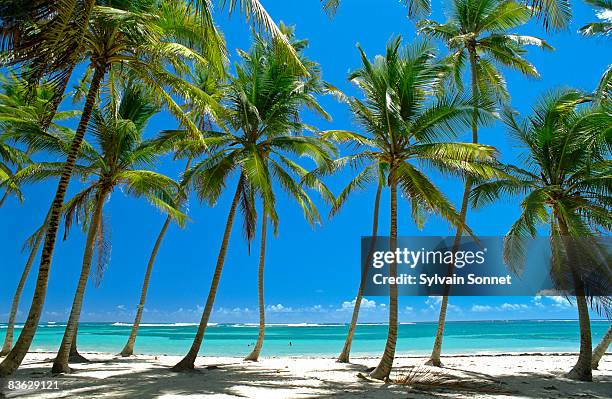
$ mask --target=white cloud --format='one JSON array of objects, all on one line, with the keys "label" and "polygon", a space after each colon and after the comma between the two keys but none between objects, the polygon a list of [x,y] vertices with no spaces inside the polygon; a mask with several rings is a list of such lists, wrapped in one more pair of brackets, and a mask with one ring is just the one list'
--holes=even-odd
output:
[{"label": "white cloud", "polygon": [[[361,309],[374,309],[377,307],[377,303],[373,300],[370,300],[366,298],[362,298],[361,305]],[[344,311],[353,310],[354,307],[356,302],[356,298],[351,301],[345,301],[341,304],[341,308],[337,309],[339,311]],[[384,307],[384,304],[381,304],[380,307]]]},{"label": "white cloud", "polygon": [[529,308],[529,306],[525,304],[515,304],[505,303],[499,306],[500,311],[501,310],[508,311],[516,311],[525,310]]},{"label": "white cloud", "polygon": [[291,312],[294,310],[290,307],[286,307],[283,305],[279,303],[280,304],[273,305],[269,305],[266,307],[266,311],[274,313],[286,313]]},{"label": "white cloud", "polygon": [[491,306],[485,305],[474,305],[471,307],[471,311],[474,312],[487,312],[492,310],[493,309]]},{"label": "white cloud", "polygon": [[612,10],[604,10],[596,13],[597,17],[603,20],[608,22],[612,22]]},{"label": "white cloud", "polygon": [[117,309],[121,310],[125,310],[126,309],[125,305],[119,304],[121,305],[117,305]]}]

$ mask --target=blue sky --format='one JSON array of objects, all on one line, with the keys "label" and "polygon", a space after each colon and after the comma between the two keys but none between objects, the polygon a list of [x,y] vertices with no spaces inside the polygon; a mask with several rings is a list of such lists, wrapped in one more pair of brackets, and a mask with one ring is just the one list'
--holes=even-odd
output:
[{"label": "blue sky", "polygon": [[[373,187],[354,196],[339,215],[314,229],[305,222],[298,208],[285,198],[278,199],[281,219],[278,237],[269,237],[266,273],[266,298],[270,322],[348,322],[359,278],[360,235],[370,235]],[[370,58],[381,52],[391,35],[401,34],[406,41],[415,39],[414,23],[407,18],[406,10],[399,1],[390,1],[346,0],[333,21],[326,17],[317,0],[295,2],[268,0],[263,2],[274,19],[296,27],[297,37],[311,40],[305,54],[322,65],[324,79],[352,95],[359,94],[346,80],[347,73],[360,65],[355,43],[360,43]],[[191,197],[189,204],[190,223],[182,230],[174,225],[169,229],[152,276],[144,321],[198,321],[206,297],[232,193],[228,191],[214,208],[209,208]],[[99,288],[89,284],[82,316],[83,321],[132,321],[149,253],[165,217],[145,203],[128,198],[117,190],[104,210],[112,226],[112,252],[111,263]],[[522,28],[519,32],[544,37],[556,49],[553,53],[530,49],[529,58],[537,67],[543,78],[534,81],[505,70],[514,108],[525,114],[539,95],[555,87],[570,86],[592,91],[610,60],[610,43],[602,39],[582,38],[574,32],[585,23],[596,19],[595,12],[581,2],[574,2],[574,21],[567,32],[547,34],[535,23]],[[26,200],[22,205],[11,198],[0,211],[0,241],[2,248],[0,290],[0,316],[4,320],[27,254],[20,252],[23,241],[38,227],[51,201],[56,181],[25,188]],[[253,244],[250,257],[237,219],[213,315],[216,322],[251,322],[257,320],[256,277],[258,244]],[[449,320],[544,318],[559,319],[576,318],[576,310],[561,298],[503,297],[451,297]],[[58,241],[52,268],[43,320],[54,321],[65,320],[70,307],[81,263],[84,235],[76,228],[66,242]],[[469,214],[468,223],[478,235],[504,235],[518,214],[517,201],[511,200]],[[249,48],[250,31],[239,14],[228,18],[224,11],[217,10],[216,19],[226,37],[231,56],[235,60],[236,48]],[[320,102],[333,117],[332,123],[305,114],[306,121],[322,129],[358,129],[346,107],[330,97],[323,97]],[[436,320],[438,311],[438,298],[400,298],[401,321]],[[401,203],[399,211],[399,231],[401,235],[452,235],[454,231],[438,218],[431,218],[421,232],[411,222],[408,205]],[[506,162],[514,160],[517,153],[499,122],[480,133],[481,142],[497,146]],[[370,297],[363,303],[362,321],[386,321],[385,297]],[[436,176],[435,181],[454,202],[458,202],[462,187],[460,181]],[[154,117],[146,132],[152,136],[162,129],[176,128],[176,122],[164,112]],[[159,171],[177,177],[185,163],[166,160],[159,165]],[[35,273],[29,279],[20,310],[23,319],[31,298]],[[327,181],[336,194],[352,175],[346,172]],[[388,232],[388,197],[383,195],[380,232]],[[435,0],[433,19],[444,20],[443,5]],[[70,185],[71,193],[78,189],[78,181]]]}]

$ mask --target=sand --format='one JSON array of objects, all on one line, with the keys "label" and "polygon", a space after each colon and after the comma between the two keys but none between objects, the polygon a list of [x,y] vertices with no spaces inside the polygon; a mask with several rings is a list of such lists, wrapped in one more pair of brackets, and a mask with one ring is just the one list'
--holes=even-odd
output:
[{"label": "sand", "polygon": [[168,368],[180,359],[175,356],[157,356],[140,355],[130,358],[120,358],[110,354],[90,353],[85,355],[92,361],[86,364],[74,364],[74,373],[53,378],[50,373],[52,353],[32,353],[27,356],[23,365],[11,380],[57,381],[59,390],[6,390],[8,381],[3,381],[0,390],[8,398],[212,398],[216,399],[237,398],[278,399],[283,398],[403,398],[612,398],[612,356],[603,359],[592,383],[576,382],[563,378],[563,373],[568,370],[576,359],[576,354],[461,355],[444,358],[444,368],[440,369],[423,366],[426,359],[421,357],[397,357],[392,378],[410,375],[420,382],[412,386],[391,383],[385,384],[361,379],[358,374],[377,364],[377,358],[354,357],[350,364],[338,364],[331,358],[273,358],[264,357],[258,363],[246,362],[239,358],[221,357],[199,357],[194,371],[174,374]]}]

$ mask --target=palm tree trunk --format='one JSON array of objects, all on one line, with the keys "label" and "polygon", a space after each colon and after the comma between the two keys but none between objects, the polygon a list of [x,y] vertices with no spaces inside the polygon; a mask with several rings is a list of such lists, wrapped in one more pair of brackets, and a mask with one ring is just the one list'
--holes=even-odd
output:
[{"label": "palm tree trunk", "polygon": [[[159,249],[171,222],[171,217],[168,215],[157,238],[153,249],[149,259],[144,279],[139,302],[134,322],[127,342],[120,353],[121,357],[128,357],[133,355],[134,347],[139,327],[141,322],[147,295],[149,283],[152,272]],[[186,164],[185,171],[189,170],[191,164],[192,158],[189,158]]]},{"label": "palm tree trunk", "polygon": [[592,341],[587,301],[585,295],[584,283],[581,277],[574,268],[573,265],[577,264],[575,260],[575,253],[573,243],[568,228],[563,219],[558,216],[558,212],[554,211],[556,217],[567,254],[567,260],[570,266],[573,280],[579,320],[580,338],[580,348],[579,357],[576,363],[567,375],[568,378],[584,381],[592,381]]},{"label": "palm tree trunk", "polygon": [[68,321],[60,347],[52,368],[52,373],[69,373],[71,370],[69,366],[69,358],[72,346],[77,344],[75,339],[82,307],[85,290],[89,278],[94,247],[95,242],[101,221],[102,212],[107,193],[103,188],[97,194],[96,203],[90,223],[86,240],[81,272]]},{"label": "palm tree trunk", "polygon": [[67,189],[93,108],[96,101],[100,85],[105,74],[106,66],[97,66],[94,72],[81,117],[66,160],[49,213],[50,215],[42,251],[36,286],[28,316],[16,344],[9,354],[0,365],[0,377],[10,375],[18,368],[29,349],[38,326],[45,299],[50,268],[64,200]]},{"label": "palm tree trunk", "polygon": [[79,327],[77,323],[77,326],[74,335],[73,341],[71,346],[70,349],[68,360],[69,363],[87,363],[90,361],[87,359],[78,352],[77,343],[78,331]]},{"label": "palm tree trunk", "polygon": [[14,327],[20,299],[28,276],[41,244],[44,235],[44,231],[41,231],[37,236],[31,250],[18,284],[17,289],[13,298],[11,309],[8,321],[6,334],[2,350],[0,352],[0,356],[6,356],[11,350],[14,331]]},{"label": "palm tree trunk", "polygon": [[[370,377],[382,380],[388,380],[393,364],[396,346],[398,330],[398,289],[396,284],[390,284],[389,289],[389,318],[388,335],[383,355],[377,367],[370,373]],[[390,205],[390,250],[395,252],[397,244],[397,183],[394,177],[390,175],[390,188],[391,192]],[[395,259],[389,266],[389,277],[394,278],[397,274],[397,265]]]},{"label": "palm tree trunk", "polygon": [[267,224],[267,215],[264,207],[262,219],[261,236],[260,250],[258,272],[258,296],[259,318],[259,329],[257,341],[253,350],[245,359],[247,361],[257,361],[263,345],[265,330],[265,315],[264,292],[264,276],[265,256],[266,246]]},{"label": "palm tree trunk", "polygon": [[[441,354],[449,296],[450,286],[445,284],[444,290],[444,294],[441,302],[436,334],[434,343],[430,357],[426,364],[431,366],[442,367]],[[472,144],[478,144],[478,91],[477,60],[475,49],[469,49],[470,59],[470,65],[472,98],[474,102],[473,107],[471,126],[472,130]],[[469,195],[471,190],[471,182],[468,177],[465,183],[460,212],[459,217],[461,225],[457,229],[453,246],[453,253],[459,249],[467,216]],[[454,264],[450,264],[448,270],[448,276],[452,276],[454,269]]]},{"label": "palm tree trunk", "polygon": [[380,205],[380,199],[383,185],[381,179],[378,186],[375,199],[374,208],[372,227],[372,239],[368,253],[368,257],[363,268],[359,287],[355,302],[350,325],[343,349],[336,362],[344,363],[348,363],[350,358],[350,352],[357,323],[364,290],[369,269],[369,264],[374,252],[378,227],[378,217]]},{"label": "palm tree trunk", "polygon": [[606,333],[600,342],[593,351],[592,356],[592,369],[598,369],[599,363],[602,358],[606,352],[609,346],[612,341],[612,326],[610,326]]},{"label": "palm tree trunk", "polygon": [[173,371],[181,371],[194,369],[195,365],[195,361],[201,346],[214,303],[224,264],[226,254],[232,229],[238,202],[240,198],[244,177],[241,175],[229,212],[223,237],[221,246],[207,299],[200,323],[194,340],[190,349],[183,359],[172,368]]}]

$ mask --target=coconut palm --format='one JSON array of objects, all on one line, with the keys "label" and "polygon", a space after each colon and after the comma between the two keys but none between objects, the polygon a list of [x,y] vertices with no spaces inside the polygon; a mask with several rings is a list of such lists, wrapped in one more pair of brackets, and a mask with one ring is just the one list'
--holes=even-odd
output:
[{"label": "coconut palm", "polygon": [[[143,131],[151,116],[158,112],[159,108],[147,99],[148,94],[144,89],[134,86],[129,86],[101,108],[94,108],[90,130],[96,144],[91,147],[84,143],[81,156],[83,163],[75,166],[75,172],[84,180],[86,188],[77,193],[65,206],[66,230],[69,230],[73,220],[83,220],[87,230],[87,235],[81,273],[69,318],[59,351],[53,366],[53,373],[69,372],[68,361],[70,350],[73,345],[87,282],[91,272],[91,266],[95,250],[97,259],[97,270],[94,277],[100,278],[106,266],[110,244],[106,240],[105,232],[108,227],[104,220],[103,207],[115,190],[120,187],[125,193],[139,197],[145,197],[150,203],[166,212],[179,221],[184,221],[184,216],[174,208],[174,197],[177,186],[170,178],[145,168],[153,165],[160,151],[155,142],[142,140]],[[62,163],[50,162],[23,169],[16,177],[28,181],[55,176],[62,171]]]},{"label": "coconut palm", "polygon": [[[29,163],[29,155],[47,150],[57,145],[59,136],[69,130],[56,123],[74,117],[77,111],[66,111],[56,112],[54,101],[56,97],[55,88],[52,84],[46,83],[40,84],[33,88],[28,88],[28,83],[11,72],[0,77],[0,144],[0,153],[8,152],[16,165],[16,172]],[[25,266],[21,276],[11,305],[4,343],[0,352],[2,356],[7,355],[12,346],[15,321],[22,291],[44,235],[44,231],[39,231],[27,242],[30,252]],[[0,183],[0,187],[6,187],[5,193],[0,203],[0,207],[9,193],[14,193],[21,199],[20,187],[14,179],[11,170],[0,166],[0,173],[5,172],[11,173],[3,175],[4,183]],[[24,152],[18,150],[13,146],[7,145],[12,142],[16,142],[28,149]],[[49,119],[51,112],[55,117]]]},{"label": "coconut palm", "polygon": [[[559,30],[566,29],[569,25],[572,15],[571,5],[569,0],[524,0],[519,2],[530,9],[530,14],[535,16],[542,21],[542,25],[548,30]],[[407,7],[409,17],[423,17],[431,13],[431,0],[402,0],[402,3]],[[340,0],[321,0],[324,9],[328,15],[333,16],[336,12],[340,4]],[[593,2],[599,0],[589,0]],[[478,13],[477,9],[473,10]]]},{"label": "coconut palm", "polygon": [[[478,143],[478,102],[491,95],[499,101],[505,101],[509,98],[504,77],[497,67],[501,66],[513,69],[529,77],[539,77],[536,68],[524,58],[526,45],[533,45],[546,49],[552,49],[544,40],[535,37],[515,34],[508,32],[527,23],[532,16],[529,7],[515,1],[499,0],[453,0],[452,12],[447,22],[442,24],[429,20],[418,22],[419,32],[429,37],[442,39],[450,51],[449,59],[454,65],[456,80],[460,85],[464,68],[469,66],[469,71],[471,86],[471,95],[474,100],[474,107],[471,124],[472,136],[472,143]],[[440,359],[448,302],[448,285],[441,301],[436,337],[428,364],[439,367],[443,364]],[[466,180],[464,188],[460,211],[461,220],[465,222],[468,210],[468,198],[472,182]],[[454,246],[456,250],[460,244],[463,231],[461,227],[456,232]],[[449,264],[448,275],[452,274],[454,266]]]},{"label": "coconut palm", "polygon": [[[172,24],[173,18],[165,18],[154,12],[162,12],[167,9],[144,2],[130,3],[127,10],[96,6],[93,10],[83,39],[86,43],[83,56],[89,61],[89,68],[93,70],[80,119],[67,158],[49,214],[49,220],[42,251],[38,277],[32,305],[22,331],[12,351],[0,365],[0,375],[9,375],[19,366],[31,343],[37,327],[45,297],[49,270],[58,229],[60,215],[66,191],[86,129],[94,107],[99,95],[100,87],[108,71],[112,71],[114,75],[123,74],[142,82],[158,102],[165,105],[193,134],[198,134],[198,129],[175,101],[173,96],[188,97],[191,101],[210,102],[209,98],[194,86],[170,73],[166,67],[179,71],[185,70],[188,62],[207,64],[208,62],[202,55],[179,43],[168,40],[177,36],[177,26]],[[121,63],[121,68],[113,67]]]},{"label": "coconut palm", "polygon": [[612,326],[610,326],[607,331],[593,351],[592,356],[592,369],[596,370],[599,366],[599,363],[606,352],[608,348],[612,342]]},{"label": "coconut palm", "polygon": [[317,138],[299,134],[308,127],[301,122],[300,111],[305,107],[327,117],[314,96],[324,91],[317,65],[301,56],[300,52],[305,42],[293,42],[302,65],[309,71],[307,76],[289,60],[277,41],[268,42],[258,36],[249,53],[241,52],[242,64],[236,66],[236,76],[231,78],[224,104],[226,108],[224,122],[233,132],[218,136],[219,147],[206,158],[195,165],[184,177],[190,179],[200,198],[214,205],[232,175],[237,174],[238,178],[209,292],[197,333],[190,349],[184,358],[172,368],[176,371],[192,369],[203,340],[218,288],[237,208],[240,203],[244,220],[244,231],[248,242],[253,238],[256,220],[255,197],[261,198],[263,209],[262,223],[278,223],[275,207],[275,195],[272,185],[274,181],[300,203],[308,217],[316,217],[316,209],[295,179],[305,175],[305,170],[286,155],[310,156],[318,164],[330,162],[330,146]]},{"label": "coconut palm", "polygon": [[[368,135],[345,131],[327,131],[323,137],[353,144],[358,150],[356,154],[341,158],[334,162],[332,167],[318,173],[331,173],[346,165],[361,168],[359,172],[338,197],[335,207],[341,206],[355,189],[364,187],[373,180],[390,188],[390,247],[395,250],[397,235],[397,192],[399,187],[403,195],[411,203],[413,219],[421,227],[426,213],[436,213],[456,226],[462,224],[458,214],[450,203],[418,166],[435,167],[445,172],[459,174],[463,172],[488,175],[495,172],[490,165],[495,151],[492,147],[476,144],[435,142],[441,137],[458,133],[462,126],[468,126],[471,119],[471,102],[455,96],[441,94],[444,80],[449,71],[448,64],[435,60],[436,53],[433,47],[426,43],[417,43],[401,48],[401,38],[390,40],[384,57],[379,55],[372,64],[360,48],[362,67],[348,77],[363,91],[365,102],[352,98],[348,100],[353,113]],[[397,287],[392,285],[389,290],[389,329],[385,350],[379,364],[370,375],[378,379],[388,379],[394,359],[397,336]],[[396,276],[396,264],[390,264],[390,276]]]},{"label": "coconut palm", "polygon": [[612,13],[612,1],[608,0],[585,0],[586,3],[589,4],[598,10],[597,15],[600,21],[590,23],[580,28],[578,32],[588,36],[594,35],[609,36],[612,32],[612,19],[609,14]]},{"label": "coconut palm", "polygon": [[[496,199],[503,195],[523,195],[521,206],[522,212],[507,234],[504,255],[511,266],[518,269],[524,258],[524,242],[527,238],[536,236],[538,224],[548,226],[552,239],[553,250],[561,245],[569,257],[573,256],[574,244],[565,242],[571,237],[589,238],[610,230],[612,226],[609,177],[612,170],[612,163],[609,159],[612,119],[612,109],[608,103],[586,107],[589,98],[577,91],[568,89],[547,94],[536,104],[532,115],[522,120],[509,112],[506,119],[510,132],[526,150],[524,167],[514,166],[508,168],[512,177],[479,185],[471,195],[473,206],[480,206]],[[589,286],[593,284],[573,261],[553,269],[551,273],[563,282],[563,273],[570,275],[568,283],[560,285],[562,289],[572,288],[577,306],[580,326],[580,353],[577,362],[568,374],[570,378],[588,381],[592,380],[592,346],[588,307],[588,299],[609,310],[609,297],[589,297]],[[598,278],[609,284],[605,274],[600,274]],[[581,257],[588,257],[589,252],[584,252]]]},{"label": "coconut palm", "polygon": [[[121,356],[126,357],[133,355],[134,347],[142,318],[150,280],[156,258],[168,229],[172,221],[172,217],[168,214],[157,237],[148,261],[134,322],[132,326],[128,340],[120,353]],[[194,84],[218,102],[223,92],[223,82],[215,68],[202,69],[198,68],[193,75]],[[185,173],[190,169],[193,159],[209,150],[208,145],[214,145],[214,137],[212,142],[208,139],[198,140],[188,140],[173,147],[175,159],[187,158],[185,169]],[[209,109],[199,109],[196,104],[189,112],[196,119],[196,123],[202,131],[209,130],[216,114]],[[181,183],[181,190],[176,200],[178,206],[187,200],[187,187],[190,182],[184,179]],[[169,140],[165,138],[176,133],[168,131],[158,139],[160,146],[177,140]]]}]

